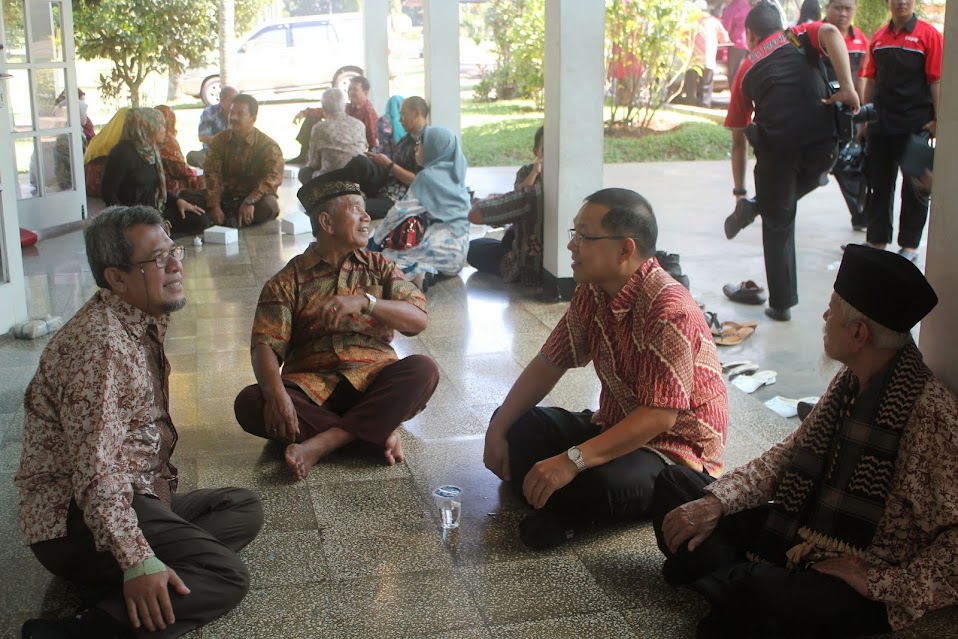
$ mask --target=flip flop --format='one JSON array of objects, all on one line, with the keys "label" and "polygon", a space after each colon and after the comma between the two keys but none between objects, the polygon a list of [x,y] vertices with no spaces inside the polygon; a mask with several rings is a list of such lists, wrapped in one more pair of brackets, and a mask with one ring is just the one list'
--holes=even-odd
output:
[{"label": "flip flop", "polygon": [[729,381],[741,375],[751,375],[760,369],[759,365],[751,362],[746,362],[727,371]]},{"label": "flip flop", "polygon": [[738,327],[728,327],[723,329],[722,333],[714,338],[715,343],[720,346],[727,346],[738,345],[753,334],[755,330],[755,326],[748,326],[738,325]]},{"label": "flip flop", "polygon": [[731,329],[748,328],[753,328],[753,329],[757,327],[757,322],[753,321],[748,321],[739,323],[731,321],[726,321],[721,323],[722,329],[733,328]]},{"label": "flip flop", "polygon": [[719,320],[716,312],[707,312],[703,311],[707,324],[714,337],[721,335],[722,329],[722,324]]},{"label": "flip flop", "polygon": [[740,376],[731,382],[735,386],[744,392],[748,393],[752,393],[762,386],[774,384],[776,380],[777,372],[770,370],[763,370],[755,373],[749,376]]}]

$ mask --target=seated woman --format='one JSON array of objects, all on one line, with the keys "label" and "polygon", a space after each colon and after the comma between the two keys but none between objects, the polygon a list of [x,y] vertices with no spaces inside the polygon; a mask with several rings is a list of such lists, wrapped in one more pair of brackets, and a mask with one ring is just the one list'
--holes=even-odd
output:
[{"label": "seated woman", "polygon": [[389,98],[386,104],[385,112],[377,121],[377,139],[379,143],[378,152],[393,160],[399,141],[407,134],[401,120],[401,106],[403,102],[402,96],[394,95]]},{"label": "seated woman", "polygon": [[[431,126],[423,130],[422,143],[416,150],[416,161],[424,167],[416,176],[405,197],[391,208],[375,232],[370,242],[370,250],[380,250],[390,260],[396,263],[406,276],[424,290],[435,275],[453,276],[464,267],[468,242],[470,197],[465,186],[466,161],[461,151],[457,136],[447,128]],[[413,238],[424,228],[421,240],[416,244]]]},{"label": "seated woman", "polygon": [[171,225],[171,236],[175,237],[200,233],[210,225],[209,217],[202,209],[167,191],[166,182],[159,147],[166,135],[165,120],[160,112],[152,108],[131,108],[127,112],[120,140],[109,153],[103,175],[102,196],[107,205],[145,205],[157,208]]},{"label": "seated woman", "polygon": [[119,141],[122,132],[129,107],[122,107],[113,117],[89,143],[83,155],[87,197],[101,197],[101,190],[103,175],[109,153]]},{"label": "seated woman", "polygon": [[543,138],[544,129],[540,126],[535,133],[533,150],[535,162],[524,166],[517,171],[513,192],[490,197],[475,203],[468,216],[469,222],[497,226],[510,225],[502,239],[478,238],[470,242],[467,258],[468,263],[479,271],[499,275],[507,282],[519,281],[525,285],[536,286],[540,284],[542,271],[542,236],[543,214],[542,166]]},{"label": "seated woman", "polygon": [[177,139],[176,122],[176,116],[173,110],[167,105],[161,105],[154,108],[163,115],[165,120],[166,136],[159,148],[166,181],[167,192],[176,194],[184,189],[199,190],[204,189],[204,181],[202,176],[198,175],[196,170],[188,166]]}]

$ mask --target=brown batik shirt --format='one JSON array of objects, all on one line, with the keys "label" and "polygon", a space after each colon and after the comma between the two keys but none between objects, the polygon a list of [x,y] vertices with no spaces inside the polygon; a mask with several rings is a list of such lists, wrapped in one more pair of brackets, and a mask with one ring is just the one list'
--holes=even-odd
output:
[{"label": "brown batik shirt", "polygon": [[221,203],[223,198],[237,197],[250,198],[257,201],[267,193],[276,194],[283,181],[284,163],[282,152],[278,144],[256,128],[245,138],[241,138],[229,130],[223,131],[211,140],[204,165],[204,179],[210,203]]},{"label": "brown batik shirt", "polygon": [[341,378],[345,378],[356,390],[364,391],[378,372],[399,358],[390,345],[395,332],[368,314],[346,316],[336,329],[327,329],[309,313],[317,301],[333,295],[363,295],[368,292],[377,298],[409,302],[426,313],[426,300],[420,290],[404,278],[400,270],[380,253],[358,250],[349,255],[339,267],[320,258],[315,242],[301,255],[295,257],[264,286],[256,310],[251,340],[251,349],[262,343],[274,352],[282,366],[282,378],[296,383],[316,404],[322,404],[330,395]]},{"label": "brown batik shirt", "polygon": [[71,500],[75,500],[99,550],[112,553],[124,571],[154,555],[139,527],[132,503],[134,494],[152,495],[169,505],[176,487],[176,469],[169,462],[177,437],[169,415],[168,392],[169,366],[162,347],[169,317],[155,318],[121,300],[111,292],[101,288],[52,339],[44,351],[36,373],[24,396],[25,417],[21,463],[14,479],[19,490],[18,523],[28,545],[67,536],[67,514]]}]

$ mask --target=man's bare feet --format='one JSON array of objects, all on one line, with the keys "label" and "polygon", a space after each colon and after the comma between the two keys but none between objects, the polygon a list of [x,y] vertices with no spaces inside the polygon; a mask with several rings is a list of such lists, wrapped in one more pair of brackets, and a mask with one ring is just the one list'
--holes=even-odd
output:
[{"label": "man's bare feet", "polygon": [[314,462],[306,460],[306,452],[302,445],[293,443],[287,446],[285,453],[285,460],[297,481],[302,480],[307,476]]},{"label": "man's bare feet", "polygon": [[404,460],[404,456],[401,445],[401,440],[398,431],[394,431],[385,442],[384,455],[387,462],[390,466],[400,463]]}]

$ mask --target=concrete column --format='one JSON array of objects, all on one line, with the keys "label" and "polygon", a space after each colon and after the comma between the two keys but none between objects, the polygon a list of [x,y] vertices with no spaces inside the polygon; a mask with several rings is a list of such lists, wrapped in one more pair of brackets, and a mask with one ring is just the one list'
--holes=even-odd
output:
[{"label": "concrete column", "polygon": [[603,137],[605,0],[549,0],[545,10],[545,89],[544,188],[544,291],[547,297],[568,300],[574,287],[567,233],[584,197],[602,188],[604,142]]},{"label": "concrete column", "polygon": [[366,76],[370,83],[370,90],[369,97],[378,114],[382,114],[389,96],[388,34],[388,22],[389,0],[364,0],[364,31],[365,53],[364,69]]},{"label": "concrete column", "polygon": [[431,113],[430,120],[432,124],[448,128],[458,135],[461,133],[460,96],[459,9],[459,2],[454,0],[425,0],[424,9],[424,42],[425,98],[429,104]]},{"label": "concrete column", "polygon": [[935,180],[929,225],[927,231],[926,275],[939,296],[939,305],[921,324],[919,343],[927,363],[934,371],[953,391],[958,392],[958,339],[955,332],[958,315],[958,247],[958,219],[954,214],[958,206],[958,185],[950,178],[958,173],[958,0],[947,0],[943,70],[937,128],[937,143],[934,172]]}]

